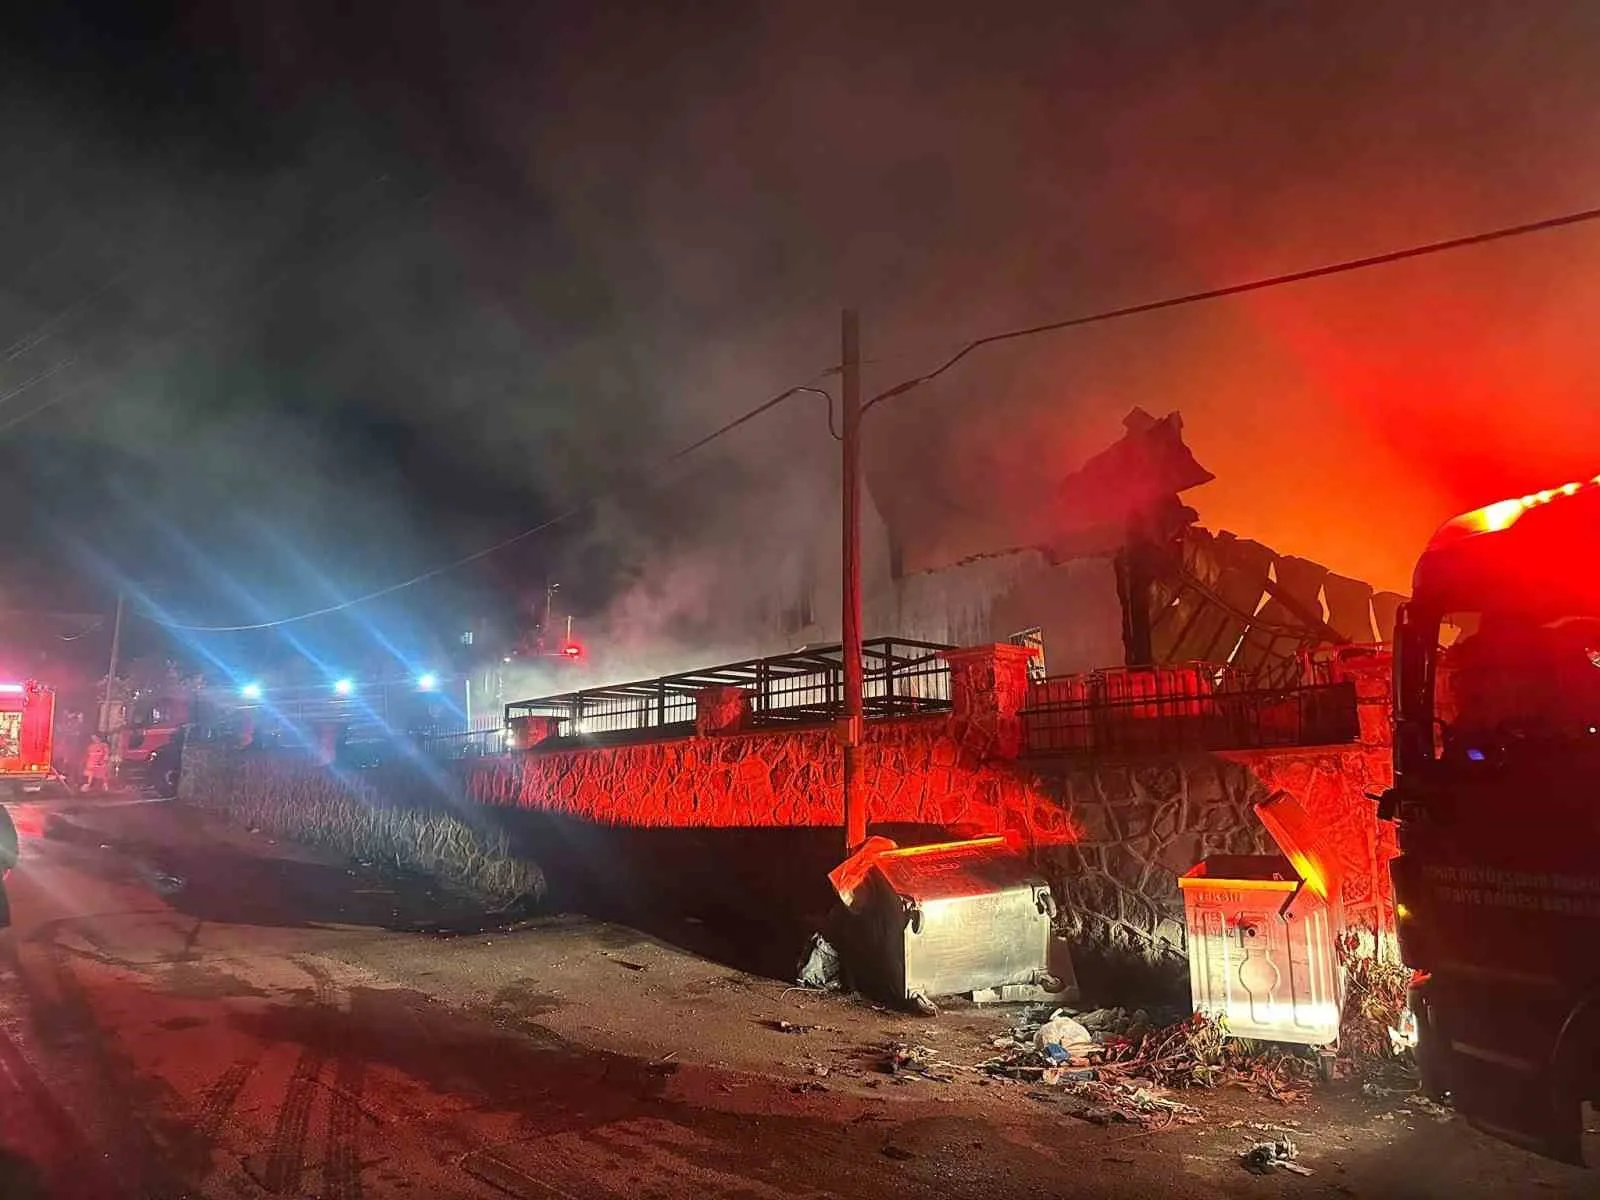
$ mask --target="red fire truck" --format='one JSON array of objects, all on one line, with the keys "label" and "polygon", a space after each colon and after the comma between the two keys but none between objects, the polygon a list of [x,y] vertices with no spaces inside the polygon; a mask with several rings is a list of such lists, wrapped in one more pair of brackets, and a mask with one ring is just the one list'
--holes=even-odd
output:
[{"label": "red fire truck", "polygon": [[1396,822],[1400,854],[1391,865],[1402,959],[1418,972],[1411,996],[1425,1089],[1452,1095],[1459,1110],[1477,1126],[1554,1158],[1585,1162],[1583,1104],[1600,1104],[1600,764],[1600,481],[1599,477],[1488,506],[1445,524],[1415,566],[1412,598],[1400,612],[1395,660],[1395,785],[1380,803],[1380,816]]},{"label": "red fire truck", "polygon": [[39,790],[53,773],[52,760],[55,703],[55,692],[30,679],[25,682],[0,682],[0,794]]}]

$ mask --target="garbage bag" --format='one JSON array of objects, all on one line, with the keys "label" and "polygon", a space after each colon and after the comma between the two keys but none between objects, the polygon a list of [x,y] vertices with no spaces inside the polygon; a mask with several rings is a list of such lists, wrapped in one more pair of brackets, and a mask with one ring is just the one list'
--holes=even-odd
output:
[{"label": "garbage bag", "polygon": [[1051,1047],[1057,1047],[1069,1056],[1076,1052],[1086,1052],[1094,1046],[1093,1038],[1083,1025],[1073,1018],[1058,1013],[1040,1027],[1035,1037],[1037,1047],[1049,1055]]},{"label": "garbage bag", "polygon": [[797,982],[800,986],[826,990],[837,990],[842,988],[842,965],[837,950],[820,934],[814,934],[811,940],[806,953],[801,962],[797,976]]}]

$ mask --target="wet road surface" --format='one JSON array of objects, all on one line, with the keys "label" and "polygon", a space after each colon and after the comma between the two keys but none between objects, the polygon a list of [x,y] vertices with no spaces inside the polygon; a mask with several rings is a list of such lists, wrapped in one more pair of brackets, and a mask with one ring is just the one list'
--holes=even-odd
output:
[{"label": "wet road surface", "polygon": [[[1273,1195],[1319,1196],[1600,1195],[1590,1178],[1488,1142],[1460,1126],[1304,1105],[1293,1113],[1313,1176],[1251,1177],[1236,1164],[1243,1120],[1285,1119],[1285,1110],[1221,1097],[1205,1126],[1157,1133],[1093,1126],[1053,1112],[1049,1097],[966,1075],[954,1085],[891,1081],[874,1072],[875,1046],[908,1035],[977,1058],[993,1014],[923,1023],[847,1001],[798,994],[616,927],[561,918],[497,930],[448,898],[205,822],[175,805],[103,804],[72,812],[47,803],[14,805],[24,858],[9,882],[16,922],[0,949],[0,1198],[286,1197],[350,1200],[398,1197],[949,1197]],[[802,1010],[816,1030],[799,1038],[771,1031],[769,1017]],[[418,931],[441,922],[458,936]]]}]

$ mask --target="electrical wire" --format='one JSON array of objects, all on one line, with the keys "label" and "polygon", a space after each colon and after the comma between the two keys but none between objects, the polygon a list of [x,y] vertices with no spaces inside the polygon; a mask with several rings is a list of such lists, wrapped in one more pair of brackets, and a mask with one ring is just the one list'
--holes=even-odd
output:
[{"label": "electrical wire", "polygon": [[0,353],[0,363],[7,363],[27,353],[53,336],[58,329],[72,320],[80,313],[90,307],[102,296],[110,292],[133,273],[134,269],[130,266],[118,272],[101,284],[57,312],[29,333],[18,339]]},{"label": "electrical wire", "polygon": [[[148,612],[138,614],[156,624],[173,631],[193,633],[230,633],[259,631],[328,616],[413,587],[488,557],[583,513],[606,496],[589,497],[546,520],[477,551],[385,587],[313,610],[274,620],[231,625],[203,625],[174,623]],[[830,433],[832,429],[832,396],[814,385],[814,381],[839,372],[839,367],[831,367],[815,376],[811,382],[788,388],[661,460],[657,469],[670,466],[741,427],[798,394],[816,394],[828,400]]]},{"label": "electrical wire", "polygon": [[933,370],[906,380],[871,398],[862,408],[863,413],[880,403],[937,379],[975,351],[988,345],[1195,304],[1327,277],[1599,220],[1600,208],[1592,208],[1545,219],[1272,276],[976,338],[970,341]]},{"label": "electrical wire", "polygon": [[[972,340],[932,370],[875,395],[861,407],[863,413],[879,403],[937,379],[975,351],[987,345],[1284,286],[1599,220],[1600,207],[1563,215],[1292,272],[986,336]],[[598,496],[493,545],[400,582],[348,600],[278,620],[235,625],[204,626],[171,623],[145,613],[155,622],[175,631],[202,633],[246,632],[267,629],[329,615],[401,591],[491,555],[585,511]],[[811,392],[827,397],[830,435],[843,440],[834,426],[832,396],[808,383],[783,391],[715,431],[669,456],[662,465],[673,463],[756,418],[798,393]],[[814,378],[840,372],[836,366]],[[15,421],[0,425],[1,434]]]}]

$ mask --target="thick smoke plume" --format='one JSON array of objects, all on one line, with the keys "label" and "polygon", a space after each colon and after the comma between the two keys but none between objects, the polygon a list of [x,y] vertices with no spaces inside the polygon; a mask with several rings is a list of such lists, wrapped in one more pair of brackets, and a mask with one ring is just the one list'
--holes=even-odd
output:
[{"label": "thick smoke plume", "polygon": [[[454,612],[559,580],[600,673],[629,676],[782,646],[772,609],[792,603],[836,534],[835,461],[820,402],[806,397],[658,479],[653,464],[709,427],[835,364],[839,307],[862,310],[870,388],[917,373],[967,336],[1591,205],[1600,188],[1588,117],[1600,100],[1600,15],[1591,3],[1479,6],[1471,22],[1443,1],[1299,13],[1141,1],[1119,6],[1030,2],[1003,14],[907,5],[532,6],[488,20],[466,11],[385,10],[380,51],[367,13],[276,13],[268,33],[223,4],[172,36],[230,66],[161,98],[159,73],[111,75],[103,96],[73,95],[45,65],[12,84],[27,106],[0,315],[17,338],[112,279],[120,280],[0,373],[6,389],[72,355],[97,370],[148,351],[199,313],[208,323],[195,337],[22,427],[65,520],[82,528],[81,480],[115,469],[136,500],[95,510],[97,550],[171,580],[171,601],[216,616],[272,615],[405,576],[603,493],[586,518],[415,594],[414,611]],[[1190,444],[1219,480],[1194,496],[1204,520],[1385,586],[1404,587],[1408,563],[1435,522],[1461,508],[1589,472],[1600,429],[1581,287],[1600,265],[1600,235],[1580,229],[1441,260],[983,352],[941,381],[876,410],[867,426],[870,483],[930,522],[977,522],[1048,495],[1048,484],[1115,437],[1127,409],[1183,410]],[[323,590],[254,532],[264,521],[297,551]],[[363,631],[361,614],[322,627],[331,639]]]}]

